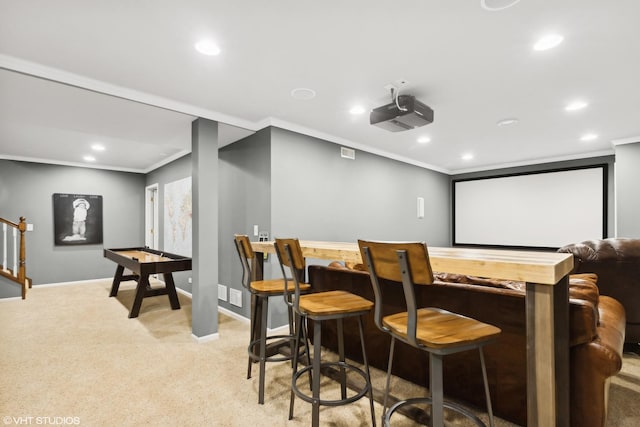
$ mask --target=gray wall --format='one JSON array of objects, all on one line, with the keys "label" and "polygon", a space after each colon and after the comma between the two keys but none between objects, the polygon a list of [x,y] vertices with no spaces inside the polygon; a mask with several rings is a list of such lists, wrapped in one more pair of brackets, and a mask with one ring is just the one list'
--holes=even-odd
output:
[{"label": "gray wall", "polygon": [[640,190],[639,186],[640,182],[640,142],[630,144],[618,145],[615,150],[616,154],[616,192],[617,214],[617,236],[621,237],[636,238],[640,238]]},{"label": "gray wall", "polygon": [[[159,216],[158,225],[159,235],[158,237],[159,249],[164,249],[164,188],[165,184],[169,183],[192,176],[192,165],[191,154],[188,154],[168,164],[148,173],[145,180],[144,186],[158,184],[158,202]],[[190,293],[192,292],[192,285],[188,282],[192,272],[175,272],[173,275],[176,286]],[[143,214],[144,212],[144,202],[143,204]],[[143,187],[142,191],[145,191]]]},{"label": "gray wall", "polygon": [[[219,152],[219,210],[219,283],[226,285],[230,289],[242,290],[241,278],[242,270],[233,240],[234,234],[247,234],[252,239],[258,240],[253,234],[253,226],[258,225],[261,230],[269,231],[271,221],[271,190],[270,129],[266,128],[242,140],[222,148]],[[250,317],[250,299],[247,292],[243,292],[242,308],[235,307],[227,301],[219,301],[220,306],[238,313],[246,317]],[[265,268],[265,276],[270,278],[271,272]]]},{"label": "gray wall", "polygon": [[[232,288],[241,289],[241,269],[232,239],[235,233],[248,234],[253,240],[253,225],[259,225],[260,231],[267,231],[270,237],[296,237],[309,240],[355,241],[359,238],[386,239],[421,239],[435,246],[448,246],[450,242],[449,179],[447,175],[412,166],[364,152],[356,152],[356,161],[340,158],[340,145],[277,128],[268,128],[220,150],[220,283]],[[270,303],[270,327],[276,327],[286,323],[285,307],[281,300],[273,299]],[[249,317],[249,293],[244,292],[243,308],[239,309],[220,300],[219,305]],[[276,257],[271,256],[265,266],[265,278],[280,276]],[[424,197],[426,202],[425,219],[417,219],[416,210],[417,197]],[[310,263],[327,263],[321,260],[306,260]]]},{"label": "gray wall", "polygon": [[[271,213],[272,223],[270,233],[272,237],[297,237],[304,240],[345,241],[355,242],[358,238],[386,240],[423,240],[432,246],[450,246],[450,181],[448,175],[424,169],[357,150],[355,161],[340,157],[340,146],[329,142],[273,127],[271,135]],[[417,219],[417,196],[425,199],[425,218]],[[284,320],[285,316],[283,304],[273,308],[273,318]],[[270,257],[274,274],[279,274],[276,257]],[[306,264],[325,264],[329,261],[308,259]]]},{"label": "gray wall", "polygon": [[[271,129],[267,128],[239,141],[220,149],[218,155],[219,179],[218,183],[219,201],[219,238],[218,242],[219,260],[218,282],[232,289],[243,290],[241,282],[242,270],[233,241],[234,234],[248,234],[253,240],[253,226],[258,225],[261,230],[269,230],[271,222],[271,180],[270,139]],[[159,184],[159,229],[164,230],[163,208],[164,204],[164,184],[192,175],[192,159],[190,154],[179,159],[149,173],[146,180],[146,185]],[[233,306],[227,301],[217,301],[220,306],[246,317],[250,317],[250,299],[248,293],[243,291],[242,307]],[[175,273],[174,277],[177,286],[189,292],[192,292],[192,285],[187,283],[190,273]],[[163,230],[159,236],[160,249],[164,247]],[[268,264],[264,275],[271,276]]]},{"label": "gray wall", "polygon": [[[450,246],[450,205],[449,176],[358,150],[354,161],[340,157],[340,146],[332,143],[280,129],[274,128],[272,134],[272,235],[282,237],[296,236],[306,240],[355,241],[359,238],[386,240],[423,240],[432,246]],[[425,198],[425,218],[417,219],[417,197]]]},{"label": "gray wall", "polygon": [[[26,233],[26,264],[27,276],[31,278],[34,286],[42,284],[113,277],[116,265],[103,257],[103,248],[144,245],[144,176],[140,174],[6,160],[0,160],[0,216],[17,223],[20,216],[26,217],[28,223],[34,224],[34,231]],[[103,199],[103,229],[104,243],[100,245],[55,246],[53,240],[53,206],[52,197],[53,193],[67,193],[101,195]],[[20,286],[6,279],[0,277],[0,297],[20,296]]]},{"label": "gray wall", "polygon": [[[276,128],[266,128],[249,137],[221,149],[219,153],[219,283],[240,290],[241,269],[232,241],[234,233],[253,234],[253,224],[273,236],[297,236],[303,239],[331,240],[382,239],[421,239],[433,246],[449,246],[451,237],[450,180],[455,179],[605,163],[609,164],[609,235],[614,236],[614,157],[610,156],[449,176],[359,151],[354,161],[340,158],[340,145]],[[164,184],[193,175],[191,155],[187,155],[146,175],[5,160],[0,160],[0,216],[16,222],[21,215],[35,225],[35,231],[27,233],[27,274],[38,284],[111,277],[116,267],[102,256],[102,247],[137,246],[144,244],[144,186],[159,183],[159,208],[163,209]],[[102,194],[104,203],[104,245],[57,247],[53,245],[52,193]],[[616,146],[618,236],[640,237],[640,226],[636,220],[640,212],[640,201],[636,189],[640,176],[636,165],[640,164],[640,143]],[[0,277],[0,297],[19,296],[20,286]],[[249,297],[245,292],[241,309],[219,300],[221,306],[249,318]],[[190,272],[175,274],[176,285],[191,293]],[[279,267],[272,256],[266,264],[266,277],[279,276]],[[283,308],[275,304],[271,325],[276,326],[284,323]],[[425,197],[425,219],[416,219],[416,197]],[[162,231],[159,236],[161,249],[164,243]],[[164,227],[161,213],[160,230]]]},{"label": "gray wall", "polygon": [[[617,157],[611,156],[603,156],[584,159],[524,166],[461,174],[452,175],[451,180],[498,176],[500,175],[538,171],[595,165],[604,164],[608,164],[608,174],[607,181],[608,187],[607,192],[608,200],[607,204],[608,216],[607,233],[609,237],[614,236],[615,232],[614,227],[616,215],[615,198],[614,167],[617,168]],[[587,208],[580,205],[578,200],[576,200],[576,211],[567,214],[579,215],[580,209]]]}]

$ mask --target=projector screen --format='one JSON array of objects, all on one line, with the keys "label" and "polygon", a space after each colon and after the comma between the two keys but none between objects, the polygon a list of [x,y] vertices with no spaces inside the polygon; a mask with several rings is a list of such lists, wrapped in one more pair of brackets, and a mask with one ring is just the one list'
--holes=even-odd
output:
[{"label": "projector screen", "polygon": [[476,245],[539,248],[557,248],[567,244],[606,237],[607,179],[607,164],[589,167],[453,181],[453,245]]}]

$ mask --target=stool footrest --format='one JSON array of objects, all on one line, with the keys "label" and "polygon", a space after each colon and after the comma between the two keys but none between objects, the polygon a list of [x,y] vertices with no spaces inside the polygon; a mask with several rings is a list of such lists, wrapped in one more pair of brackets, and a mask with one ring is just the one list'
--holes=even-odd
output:
[{"label": "stool footrest", "polygon": [[[277,353],[265,356],[265,361],[271,362],[275,362],[291,360],[294,356],[291,354],[286,354]],[[253,350],[257,347],[259,347],[260,339],[255,340],[251,341],[247,349],[250,359],[254,361],[260,361],[260,355]],[[267,342],[275,340],[284,340],[288,341],[295,342],[295,336],[289,335],[275,335],[266,337]]]},{"label": "stool footrest", "polygon": [[[343,362],[324,362],[320,364],[320,369],[337,366],[338,369],[343,368],[347,371],[351,371],[356,373],[362,377],[365,383],[364,387],[358,391],[355,395],[344,399],[328,400],[318,399],[319,405],[326,406],[338,406],[348,404],[356,401],[365,396],[371,387],[367,380],[368,378],[365,372],[356,366]],[[298,378],[313,368],[313,366],[309,365],[297,371],[292,378],[292,391],[303,400],[309,403],[313,403],[313,397],[300,391],[297,385]],[[312,375],[320,375],[320,373],[313,372]]]},{"label": "stool footrest", "polygon": [[[390,419],[394,412],[406,405],[413,405],[423,403],[431,404],[431,398],[427,397],[423,397],[419,398],[413,398],[399,401],[392,405],[383,416],[383,421],[384,427],[390,426]],[[450,401],[444,401],[444,407],[460,414],[467,418],[478,426],[481,427],[486,427],[486,425],[473,413],[463,406]]]}]

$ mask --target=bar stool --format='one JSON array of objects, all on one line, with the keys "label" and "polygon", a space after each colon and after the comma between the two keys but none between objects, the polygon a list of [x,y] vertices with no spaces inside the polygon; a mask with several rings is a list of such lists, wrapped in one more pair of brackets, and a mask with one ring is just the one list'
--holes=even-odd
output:
[{"label": "bar stool", "polygon": [[[444,401],[443,392],[442,363],[445,355],[473,349],[479,349],[490,427],[494,425],[492,410],[483,351],[483,346],[496,339],[501,332],[499,328],[458,314],[434,307],[417,308],[414,290],[415,285],[429,285],[434,282],[426,244],[422,242],[377,242],[358,240],[363,260],[369,269],[375,297],[374,319],[378,328],[391,335],[391,342],[383,407],[383,424],[388,427],[392,414],[403,405],[426,402],[431,404],[431,414],[430,425],[439,427],[443,425],[443,408],[447,407],[461,414],[480,426],[485,425],[477,416],[462,406],[452,402]],[[430,373],[430,397],[409,399],[397,402],[387,412],[387,404],[395,341],[399,340],[429,353]],[[401,282],[403,287],[407,311],[384,316],[385,306],[380,284],[380,279],[395,282]]]},{"label": "bar stool", "polygon": [[[375,427],[375,418],[372,387],[364,342],[363,324],[362,319],[373,307],[373,303],[366,299],[345,291],[328,291],[301,295],[300,270],[304,270],[305,262],[298,239],[276,239],[275,244],[282,271],[283,277],[287,277],[285,267],[289,269],[295,286],[294,295],[290,300],[294,311],[304,320],[308,319],[313,320],[314,329],[313,344],[313,360],[312,364],[298,370],[298,355],[294,353],[289,419],[293,418],[294,403],[295,395],[312,404],[312,427],[319,427],[319,406],[335,406],[349,404],[369,394],[372,424]],[[356,366],[345,361],[343,335],[343,320],[350,317],[356,317],[358,321],[364,366],[364,371]],[[339,362],[321,362],[321,322],[336,319],[338,323],[338,332]],[[320,372],[323,367],[339,367],[341,382],[341,398],[334,400],[320,399]],[[366,383],[355,395],[347,397],[346,384],[346,372],[358,373]],[[311,396],[302,392],[297,385],[297,381],[305,372],[309,372],[311,377]],[[304,325],[304,321],[299,323],[296,335],[296,347],[298,347]]]},{"label": "bar stool", "polygon": [[[252,274],[250,262],[255,256],[247,235],[235,235],[234,241],[236,245],[243,269],[242,283],[244,287],[250,291],[252,297],[251,332],[250,342],[248,348],[248,360],[247,379],[251,378],[252,363],[258,360],[260,364],[259,381],[259,395],[258,400],[260,404],[264,404],[265,370],[265,362],[274,362],[292,360],[293,354],[298,352],[294,350],[295,337],[292,316],[292,311],[289,307],[289,334],[267,336],[268,303],[269,297],[278,296],[286,297],[285,287],[290,286],[289,292],[293,292],[293,284],[282,279],[251,281]],[[292,351],[288,356],[277,353],[270,356],[267,355],[267,342],[275,340],[288,340]],[[300,283],[301,293],[309,290],[310,286],[304,283]]]}]

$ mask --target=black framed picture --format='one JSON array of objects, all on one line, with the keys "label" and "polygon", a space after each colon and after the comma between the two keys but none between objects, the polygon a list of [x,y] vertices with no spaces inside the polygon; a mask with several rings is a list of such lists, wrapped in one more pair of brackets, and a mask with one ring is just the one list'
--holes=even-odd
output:
[{"label": "black framed picture", "polygon": [[103,244],[103,207],[102,196],[98,195],[66,194],[62,193],[54,193],[53,198],[54,230],[54,245],[78,245],[99,244]]}]

